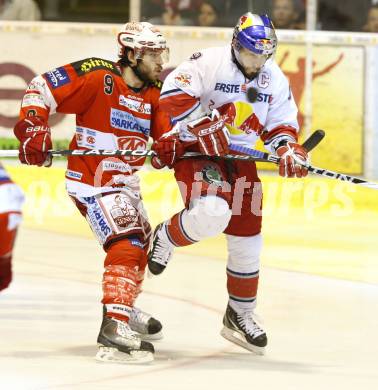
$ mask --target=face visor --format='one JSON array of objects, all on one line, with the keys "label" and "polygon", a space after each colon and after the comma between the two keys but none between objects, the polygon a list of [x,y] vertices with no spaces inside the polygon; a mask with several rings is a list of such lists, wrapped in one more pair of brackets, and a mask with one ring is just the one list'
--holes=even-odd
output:
[{"label": "face visor", "polygon": [[247,70],[252,72],[256,72],[258,71],[263,67],[270,56],[268,55],[260,54],[256,54],[243,47],[242,46],[239,50],[235,50],[234,52],[237,60],[242,67]]},{"label": "face visor", "polygon": [[141,60],[147,64],[156,64],[163,65],[169,62],[169,48],[151,48],[141,47],[143,48],[139,48],[135,49],[135,58],[139,60]]}]

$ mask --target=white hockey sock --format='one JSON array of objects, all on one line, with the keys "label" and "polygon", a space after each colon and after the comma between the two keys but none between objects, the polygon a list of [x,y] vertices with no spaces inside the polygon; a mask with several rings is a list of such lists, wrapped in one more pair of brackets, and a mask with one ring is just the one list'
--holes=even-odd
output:
[{"label": "white hockey sock", "polygon": [[234,311],[238,313],[243,313],[248,311],[252,311],[255,309],[256,305],[256,301],[252,302],[238,302],[231,299],[229,299],[229,304]]}]

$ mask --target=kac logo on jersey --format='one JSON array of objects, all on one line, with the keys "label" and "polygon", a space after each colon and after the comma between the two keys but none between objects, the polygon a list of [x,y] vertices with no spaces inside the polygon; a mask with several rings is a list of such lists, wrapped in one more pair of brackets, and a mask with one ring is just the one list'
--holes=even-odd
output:
[{"label": "kac logo on jersey", "polygon": [[70,82],[70,79],[66,71],[63,67],[60,67],[46,73],[45,72],[45,76],[48,82],[51,86],[54,89],[62,86]]},{"label": "kac logo on jersey", "polygon": [[[146,140],[140,137],[134,136],[128,136],[126,137],[119,137],[118,140],[118,146],[120,150],[129,150],[140,151],[144,152],[146,149],[147,144]],[[124,156],[123,159],[127,160],[125,161],[133,162],[133,163],[141,159],[145,159],[145,154],[142,155],[144,156]]]},{"label": "kac logo on jersey", "polygon": [[[150,130],[147,126],[150,122],[149,120],[145,120],[138,118],[136,118],[130,113],[112,108],[110,116],[110,123],[112,127],[122,130],[134,132],[138,132],[142,133],[146,136],[148,136]],[[146,126],[143,126],[141,123],[145,124]]]},{"label": "kac logo on jersey", "polygon": [[91,136],[87,136],[86,140],[88,144],[93,145],[94,145],[96,141],[95,137]]}]

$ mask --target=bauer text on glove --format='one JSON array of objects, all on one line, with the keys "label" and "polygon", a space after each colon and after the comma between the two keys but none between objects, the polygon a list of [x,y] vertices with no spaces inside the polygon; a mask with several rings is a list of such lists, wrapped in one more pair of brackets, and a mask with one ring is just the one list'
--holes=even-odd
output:
[{"label": "bauer text on glove", "polygon": [[22,163],[28,165],[47,166],[51,166],[51,156],[48,152],[52,147],[51,132],[50,128],[44,120],[40,117],[29,117],[18,121],[14,128],[14,133],[20,142],[19,151],[19,158]]}]

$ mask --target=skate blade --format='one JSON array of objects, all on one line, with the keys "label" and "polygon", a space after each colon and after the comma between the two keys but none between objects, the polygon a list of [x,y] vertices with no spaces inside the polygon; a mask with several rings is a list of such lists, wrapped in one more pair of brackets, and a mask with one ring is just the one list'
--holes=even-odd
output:
[{"label": "skate blade", "polygon": [[265,355],[265,347],[259,347],[251,344],[247,342],[245,338],[239,332],[235,331],[232,330],[224,326],[220,332],[221,336],[228,340],[258,355]]},{"label": "skate blade", "polygon": [[154,334],[148,334],[138,333],[138,334],[143,341],[157,341],[163,339],[163,333],[164,332],[160,331]]},{"label": "skate blade", "polygon": [[115,348],[100,346],[99,345],[99,349],[95,357],[96,361],[117,363],[130,364],[139,364],[148,363],[154,360],[153,352],[145,351],[131,351],[130,354],[119,351]]}]

